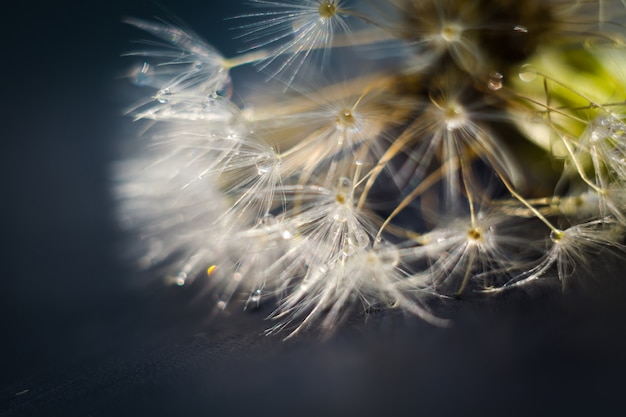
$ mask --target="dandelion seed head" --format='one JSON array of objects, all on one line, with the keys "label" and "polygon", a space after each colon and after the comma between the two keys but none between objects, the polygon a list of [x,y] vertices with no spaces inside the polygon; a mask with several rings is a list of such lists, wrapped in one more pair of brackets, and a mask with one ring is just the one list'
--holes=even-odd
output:
[{"label": "dandelion seed head", "polygon": [[451,43],[459,42],[462,38],[463,31],[463,27],[459,24],[450,22],[451,23],[446,22],[442,26],[440,37],[446,42]]},{"label": "dandelion seed head", "polygon": [[483,234],[482,230],[478,227],[474,227],[470,229],[469,229],[467,233],[468,237],[471,241],[481,241],[483,238]]},{"label": "dandelion seed head", "polygon": [[[440,326],[446,323],[431,314],[425,300],[432,296],[460,295],[466,291],[500,291],[553,276],[564,284],[574,282],[580,272],[591,268],[592,260],[621,252],[626,220],[626,105],[618,92],[626,89],[622,63],[626,8],[618,1],[404,0],[377,2],[326,0],[251,0],[252,12],[236,18],[249,48],[230,59],[182,25],[127,19],[129,23],[157,38],[131,54],[138,59],[128,76],[148,93],[127,112],[148,127],[132,151],[139,153],[115,166],[115,193],[119,201],[121,224],[138,242],[131,251],[142,266],[180,287],[201,279],[213,299],[214,309],[224,310],[238,300],[246,310],[272,304],[270,333],[286,330],[289,337],[310,326],[331,332],[353,309],[399,308]],[[267,75],[263,89],[254,77],[242,83],[235,68],[250,64]],[[252,84],[255,94],[242,92],[241,84]]]}]

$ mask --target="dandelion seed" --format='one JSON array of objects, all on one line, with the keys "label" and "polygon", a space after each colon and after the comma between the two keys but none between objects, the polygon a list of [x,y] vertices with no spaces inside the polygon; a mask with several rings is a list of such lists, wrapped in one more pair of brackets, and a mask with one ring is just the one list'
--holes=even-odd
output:
[{"label": "dandelion seed", "polygon": [[459,296],[473,280],[480,281],[472,287],[487,288],[494,286],[505,277],[520,269],[523,264],[520,249],[528,246],[528,240],[519,232],[522,226],[514,222],[502,213],[479,211],[475,221],[464,219],[454,220],[447,225],[435,228],[418,239],[420,246],[405,250],[404,259],[429,264],[428,268],[417,276],[425,276],[441,291],[445,293],[453,292]]},{"label": "dandelion seed", "polygon": [[251,4],[270,10],[252,14],[240,16],[242,18],[258,18],[262,20],[239,27],[246,32],[241,37],[255,43],[252,49],[257,49],[267,47],[272,48],[270,55],[259,63],[261,69],[266,69],[276,63],[275,67],[270,70],[271,78],[286,72],[286,84],[290,85],[305,62],[317,51],[322,51],[322,65],[328,61],[328,52],[336,32],[350,33],[350,29],[346,23],[347,11],[340,0],[311,0],[297,1],[293,0],[277,1],[253,0]]},{"label": "dandelion seed", "polygon": [[534,267],[520,274],[513,279],[500,289],[496,289],[492,291],[499,291],[513,287],[526,285],[541,278],[549,272],[551,268],[556,267],[557,277],[565,288],[571,279],[575,279],[574,272],[576,271],[578,277],[583,278],[583,271],[578,271],[578,268],[586,269],[588,274],[592,260],[601,254],[614,253],[623,253],[624,249],[620,241],[623,237],[623,229],[609,219],[600,219],[572,226],[564,230],[552,231],[550,235],[551,246],[547,251],[540,262]]},{"label": "dandelion seed", "polygon": [[[215,98],[219,96],[226,95],[230,87],[230,79],[225,61],[218,51],[192,32],[184,30],[171,24],[151,22],[128,18],[126,22],[166,41],[168,43],[144,42],[157,48],[134,52],[127,55],[144,57],[145,61],[140,71],[138,80],[141,85],[147,85],[158,89],[153,99],[157,102],[148,107],[153,107],[153,112],[158,111],[158,104],[171,106],[180,102],[195,105],[210,97]],[[176,119],[178,112],[169,112],[169,119]]]}]

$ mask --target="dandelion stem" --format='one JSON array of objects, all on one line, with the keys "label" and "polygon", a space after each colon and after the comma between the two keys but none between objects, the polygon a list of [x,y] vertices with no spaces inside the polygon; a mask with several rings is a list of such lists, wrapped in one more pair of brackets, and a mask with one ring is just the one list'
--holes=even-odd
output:
[{"label": "dandelion stem", "polygon": [[464,187],[466,192],[470,212],[471,226],[473,229],[476,224],[476,219],[473,198],[467,179],[467,168],[464,156],[460,149],[458,151],[458,155],[460,155],[459,160],[461,175]]},{"label": "dandelion stem", "polygon": [[581,179],[588,185],[596,192],[600,195],[605,194],[604,190],[596,185],[594,182],[589,179],[575,154],[571,143],[563,135],[559,134],[561,141],[565,147]]},{"label": "dandelion stem", "polygon": [[517,192],[512,186],[505,178],[505,177],[498,172],[496,172],[503,184],[512,195],[525,206],[541,221],[552,231],[556,234],[562,234],[562,231],[553,225],[545,216]]},{"label": "dandelion stem", "polygon": [[383,231],[395,216],[405,208],[418,196],[438,182],[451,165],[455,168],[452,164],[456,164],[456,158],[441,165],[441,167],[423,179],[418,186],[413,189],[410,194],[405,197],[385,220],[381,226],[376,236],[376,240],[380,237]]}]

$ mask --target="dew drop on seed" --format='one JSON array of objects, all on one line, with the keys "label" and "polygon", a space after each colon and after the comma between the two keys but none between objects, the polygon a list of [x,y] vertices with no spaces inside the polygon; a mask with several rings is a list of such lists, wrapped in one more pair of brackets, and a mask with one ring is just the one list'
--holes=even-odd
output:
[{"label": "dew drop on seed", "polygon": [[134,84],[138,86],[149,86],[152,81],[152,77],[150,74],[150,65],[148,62],[144,62],[140,69],[136,73],[134,81]]},{"label": "dew drop on seed", "polygon": [[258,306],[259,305],[261,300],[262,292],[260,289],[256,289],[250,296],[249,299],[249,303],[253,303],[257,305]]},{"label": "dew drop on seed", "polygon": [[513,30],[516,32],[521,33],[528,33],[528,29],[525,26],[521,25],[516,25]]},{"label": "dew drop on seed", "polygon": [[165,88],[161,90],[157,94],[156,98],[159,103],[164,104],[169,102],[169,98],[166,96],[170,96],[172,94],[170,89],[169,88]]},{"label": "dew drop on seed", "polygon": [[503,75],[500,73],[495,71],[490,73],[489,80],[487,84],[488,88],[491,90],[495,91],[500,90],[503,86]]},{"label": "dew drop on seed", "polygon": [[278,223],[278,221],[274,215],[267,213],[265,215],[261,217],[258,221],[258,225],[264,227],[268,228]]},{"label": "dew drop on seed", "polygon": [[276,161],[274,156],[271,152],[267,152],[256,157],[255,163],[259,176],[264,174],[270,172],[275,165]]},{"label": "dew drop on seed", "polygon": [[181,271],[181,272],[178,273],[174,281],[177,286],[184,286],[188,278],[188,277],[187,273]]},{"label": "dew drop on seed", "polygon": [[526,64],[521,67],[519,74],[519,78],[524,82],[530,82],[536,79],[537,75],[536,70],[531,65],[527,64]]}]

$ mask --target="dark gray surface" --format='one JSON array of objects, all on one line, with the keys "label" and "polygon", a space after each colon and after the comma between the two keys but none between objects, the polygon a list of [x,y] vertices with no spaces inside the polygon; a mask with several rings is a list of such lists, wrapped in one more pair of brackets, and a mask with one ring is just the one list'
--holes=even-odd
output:
[{"label": "dark gray surface", "polygon": [[[137,284],[135,276],[118,258],[115,251],[122,238],[115,225],[106,172],[130,123],[119,114],[128,101],[126,83],[116,79],[128,65],[119,57],[138,33],[120,23],[122,16],[165,15],[149,2],[67,2],[44,5],[18,2],[2,21],[2,149],[0,153],[2,274],[0,284],[0,416],[331,415],[511,415],[598,415],[621,414],[626,353],[623,263],[602,274],[609,290],[602,294],[562,294],[546,287],[531,294],[519,291],[495,298],[461,300],[437,307],[437,311],[454,319],[455,326],[443,330],[393,312],[380,312],[366,318],[357,312],[334,337],[322,343],[315,334],[307,334],[288,342],[262,335],[265,311],[238,313],[209,322],[205,303],[194,302],[194,290]],[[225,16],[237,14],[236,2],[173,2],[165,5],[206,38],[223,40],[225,24],[214,25],[213,13]]]}]

